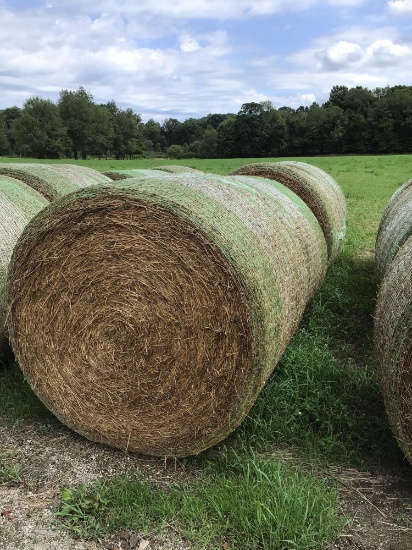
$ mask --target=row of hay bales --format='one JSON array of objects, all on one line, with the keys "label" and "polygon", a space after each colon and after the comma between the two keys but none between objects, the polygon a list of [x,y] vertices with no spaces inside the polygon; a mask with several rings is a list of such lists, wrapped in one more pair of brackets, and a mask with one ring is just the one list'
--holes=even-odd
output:
[{"label": "row of hay bales", "polygon": [[375,343],[379,375],[386,408],[393,433],[408,460],[412,463],[412,179],[402,186],[394,193],[383,212],[376,241],[375,262],[377,279],[380,286],[377,301],[375,316]]},{"label": "row of hay bales", "polygon": [[[154,170],[105,173],[112,179],[61,195],[46,208],[39,206],[17,242],[8,271],[8,326],[13,350],[25,376],[38,396],[62,422],[88,438],[126,450],[164,456],[184,456],[197,453],[221,441],[235,429],[246,416],[298,326],[305,307],[323,281],[327,267],[336,258],[345,230],[345,201],[338,184],[324,172],[302,163],[276,163],[265,166],[265,177],[255,173],[254,164],[226,177],[194,171]],[[284,172],[284,184],[278,181]]]}]

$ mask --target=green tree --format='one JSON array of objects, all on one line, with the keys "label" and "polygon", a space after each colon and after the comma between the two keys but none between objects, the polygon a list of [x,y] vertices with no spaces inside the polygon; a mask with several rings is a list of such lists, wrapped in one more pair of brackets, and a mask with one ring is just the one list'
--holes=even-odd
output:
[{"label": "green tree", "polygon": [[7,138],[6,128],[5,124],[2,119],[1,117],[0,120],[0,154],[1,156],[5,155],[9,153],[9,142]]},{"label": "green tree", "polygon": [[9,145],[8,152],[13,154],[15,151],[15,141],[11,133],[11,127],[14,121],[20,117],[22,112],[21,108],[17,107],[18,106],[13,106],[0,111],[0,117],[4,123],[4,127],[7,140]]},{"label": "green tree", "polygon": [[218,126],[217,131],[218,136],[217,145],[217,156],[221,158],[235,158],[237,153],[236,128],[236,119],[235,115],[230,115],[232,116],[228,117]]},{"label": "green tree", "polygon": [[45,100],[39,97],[33,97],[25,101],[21,115],[13,121],[11,128],[11,132],[16,144],[17,151],[26,156],[45,159],[50,158],[58,158],[66,152],[68,144],[66,129],[60,117],[57,106],[51,100]]},{"label": "green tree", "polygon": [[183,146],[174,144],[174,145],[169,146],[167,150],[167,156],[170,158],[176,159],[180,159],[184,157],[185,155],[185,150]]},{"label": "green tree", "polygon": [[132,159],[134,155],[139,155],[143,153],[144,149],[144,141],[143,132],[140,115],[136,113],[130,108],[123,110],[116,106],[112,110],[114,126],[114,135],[112,147],[113,153],[118,160],[127,157]]},{"label": "green tree", "polygon": [[93,115],[95,112],[93,98],[92,94],[84,89],[82,86],[76,91],[62,90],[59,97],[58,106],[60,115],[67,128],[67,133],[71,141],[72,152],[75,159],[81,155],[82,159],[86,159],[89,145],[91,140]]},{"label": "green tree", "polygon": [[204,131],[199,147],[198,154],[199,158],[217,158],[218,144],[218,131],[211,126]]},{"label": "green tree", "polygon": [[243,104],[236,118],[236,126],[237,152],[240,157],[255,157],[264,156],[264,151],[267,141],[267,136],[265,133],[265,129],[262,123],[262,114],[265,108],[259,103],[252,102]]},{"label": "green tree", "polygon": [[99,105],[93,104],[91,110],[90,125],[87,137],[87,152],[94,156],[107,158],[110,152],[114,136],[114,121],[111,113],[106,105]]},{"label": "green tree", "polygon": [[163,151],[166,145],[166,140],[162,132],[160,123],[157,122],[153,119],[149,119],[143,126],[142,130],[144,139],[150,141],[151,143],[152,150],[158,152]]}]

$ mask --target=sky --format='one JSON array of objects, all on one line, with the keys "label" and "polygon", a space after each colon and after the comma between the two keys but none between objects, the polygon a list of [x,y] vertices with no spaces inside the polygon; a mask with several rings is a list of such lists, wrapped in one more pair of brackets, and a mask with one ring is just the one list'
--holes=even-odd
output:
[{"label": "sky", "polygon": [[326,102],[333,85],[362,86],[371,89],[399,84],[412,85],[412,0],[98,0],[0,0],[0,110],[15,105],[22,107],[28,98],[37,96],[57,102],[61,90],[76,90],[81,86],[91,93],[97,104],[113,100],[122,108],[131,108],[142,116],[143,122],[151,118],[159,122],[171,117],[183,121],[190,117],[199,118],[210,113],[238,113],[243,103],[270,100],[274,107],[289,106],[293,108]]}]

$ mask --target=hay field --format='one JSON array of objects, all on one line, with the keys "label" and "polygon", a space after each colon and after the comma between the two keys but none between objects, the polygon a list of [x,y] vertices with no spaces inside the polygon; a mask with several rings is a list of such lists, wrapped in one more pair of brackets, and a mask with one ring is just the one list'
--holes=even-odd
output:
[{"label": "hay field", "polygon": [[[331,528],[321,531],[312,523],[312,531],[308,534],[298,512],[291,507],[288,517],[296,519],[296,528],[290,522],[278,536],[295,536],[289,548],[349,548],[348,544],[363,548],[378,548],[383,539],[396,548],[412,547],[412,524],[408,511],[412,496],[412,474],[390,430],[377,377],[373,341],[373,319],[377,289],[374,273],[374,246],[380,219],[386,204],[396,189],[412,177],[412,155],[399,156],[329,157],[263,160],[269,161],[294,160],[311,163],[330,174],[342,186],[347,202],[347,234],[337,261],[331,266],[323,286],[306,310],[302,323],[269,382],[258,398],[248,417],[223,446],[206,452],[194,459],[186,459],[165,470],[161,462],[151,461],[150,483],[156,485],[156,499],[160,499],[161,488],[177,481],[185,488],[185,516],[173,509],[173,494],[165,492],[164,501],[147,499],[144,503],[146,513],[140,524],[149,538],[170,527],[191,544],[190,548],[230,548],[280,548],[268,517],[262,508],[263,526],[260,532],[249,515],[242,526],[227,521],[229,482],[239,487],[247,479],[250,483],[253,467],[261,474],[259,486],[270,481],[268,492],[272,491],[277,478],[271,469],[277,463],[288,469],[296,467],[300,475],[288,480],[288,488],[302,487],[311,507],[310,492],[306,475],[329,485],[331,494],[339,496],[339,508],[330,502],[330,518],[321,517],[320,507],[312,506],[312,517]],[[44,422],[51,424],[60,436],[71,437],[44,409],[22,381],[17,367],[9,366],[0,371],[0,425],[4,428],[18,424],[20,432],[28,425],[32,434],[38,432],[44,434]],[[120,529],[135,533],[139,526],[131,516],[118,518],[118,496],[125,493],[125,486],[143,495],[146,479],[132,486],[122,472],[106,485],[93,484],[90,490],[97,507],[103,497],[115,514],[107,514],[107,505],[103,506],[99,518],[111,532]],[[264,159],[233,159],[201,160],[192,159],[175,163],[208,172],[226,175],[242,165]],[[80,164],[105,172],[115,170],[140,169],[173,164],[169,159],[152,161],[75,161]],[[74,486],[65,510],[88,499]],[[201,513],[198,507],[190,517],[189,509],[195,502],[210,502],[212,507]],[[196,512],[203,522],[207,516],[214,526],[208,535],[196,521]],[[141,458],[131,463],[135,470],[143,470]],[[203,483],[202,491],[192,483],[195,478]],[[96,536],[95,532],[83,522],[89,536]],[[226,483],[225,487],[218,496],[218,483]],[[100,527],[97,536],[104,537],[108,533]],[[19,464],[18,453],[10,463]],[[57,478],[54,491],[62,489]],[[238,506],[243,497],[233,496]],[[343,528],[342,513],[349,523]],[[246,511],[236,509],[237,518]],[[350,539],[339,538],[339,534],[349,535]],[[277,517],[273,524],[287,520]],[[99,454],[97,444],[92,451]],[[213,530],[214,539],[207,538]],[[179,501],[176,510],[184,505]]]}]

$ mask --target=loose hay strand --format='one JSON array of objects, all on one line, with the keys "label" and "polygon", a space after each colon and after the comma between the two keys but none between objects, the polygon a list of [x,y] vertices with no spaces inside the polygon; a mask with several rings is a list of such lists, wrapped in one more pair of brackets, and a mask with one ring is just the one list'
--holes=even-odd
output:
[{"label": "loose hay strand", "polygon": [[325,275],[327,260],[326,244],[318,224],[303,202],[260,178],[227,178],[197,174],[159,175],[153,173],[147,177],[86,189],[62,198],[32,220],[16,246],[10,270],[10,328],[13,348],[24,373],[37,395],[63,422],[90,439],[128,450],[163,456],[184,456],[197,453],[224,439],[242,421],[273,370],[298,325],[307,303]]}]

